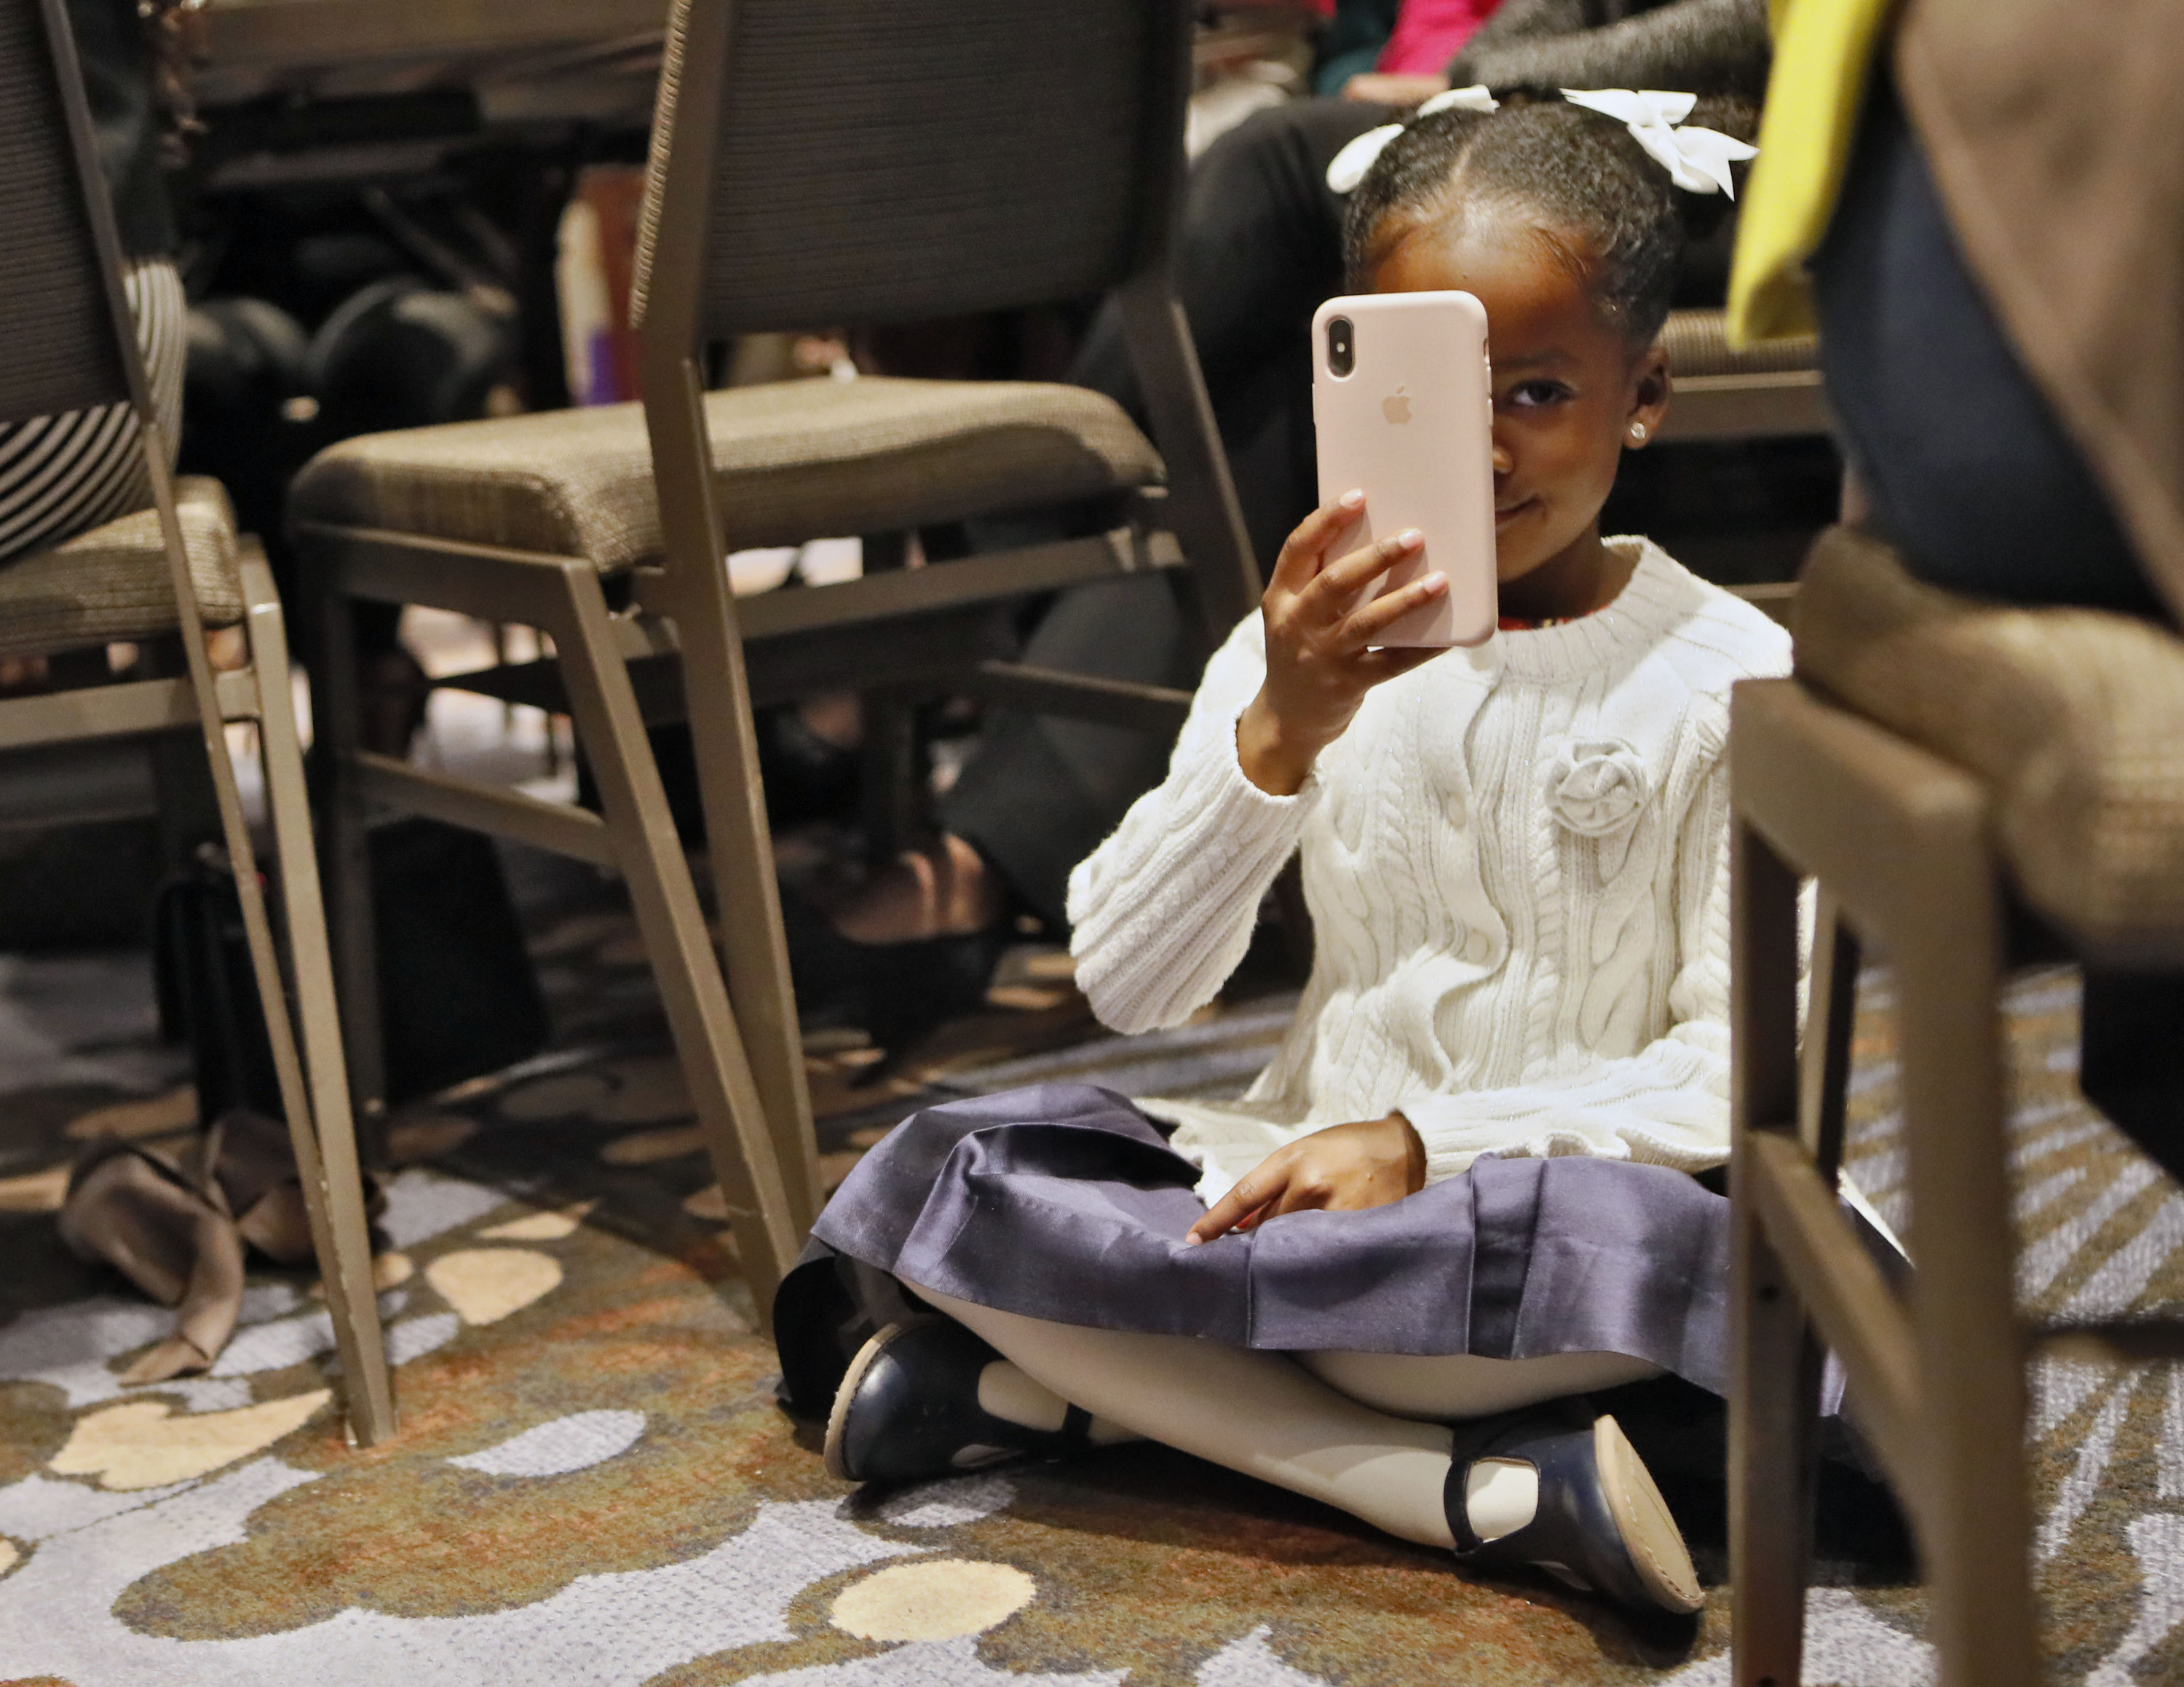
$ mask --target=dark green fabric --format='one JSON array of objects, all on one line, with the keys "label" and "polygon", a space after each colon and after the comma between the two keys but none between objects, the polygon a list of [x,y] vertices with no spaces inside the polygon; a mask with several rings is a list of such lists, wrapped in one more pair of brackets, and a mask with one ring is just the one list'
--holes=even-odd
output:
[{"label": "dark green fabric", "polygon": [[1337,95],[1351,76],[1372,71],[1394,28],[1400,8],[1398,0],[1339,0],[1334,15],[1318,39],[1312,92],[1320,95]]}]

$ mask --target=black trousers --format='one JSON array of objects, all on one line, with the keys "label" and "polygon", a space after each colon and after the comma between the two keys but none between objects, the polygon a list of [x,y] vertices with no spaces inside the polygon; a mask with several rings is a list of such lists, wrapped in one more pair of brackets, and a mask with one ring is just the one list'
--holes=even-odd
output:
[{"label": "black trousers", "polygon": [[[1913,132],[1885,80],[1872,95],[1841,203],[1814,265],[1825,376],[1851,459],[1867,487],[1880,524],[1916,575],[1954,591],[2008,601],[2088,605],[2154,616],[2164,615],[2092,474],[2020,363],[1966,266]],[[2080,1083],[2087,1098],[2181,1176],[2184,1168],[2184,977],[2086,969]]]},{"label": "black trousers", "polygon": [[[1343,291],[1341,231],[1345,199],[1327,188],[1324,173],[1335,154],[1353,137],[1391,119],[1387,109],[1330,97],[1297,101],[1256,114],[1208,147],[1190,172],[1176,279],[1256,555],[1268,568],[1287,535],[1314,505],[1316,489],[1311,408],[1310,319],[1322,301]],[[1096,317],[1071,378],[1115,398],[1142,423],[1145,417],[1112,303]]]},{"label": "black trousers", "polygon": [[[1177,279],[1256,553],[1265,569],[1315,501],[1309,324],[1319,303],[1341,290],[1341,199],[1325,187],[1325,169],[1344,143],[1387,118],[1384,109],[1331,98],[1300,101],[1255,116],[1212,144],[1194,166],[1188,184]],[[1164,776],[1171,743],[1154,734],[1006,712],[994,716],[940,810],[944,827],[975,844],[1034,912],[1061,931],[1067,873],[1114,828],[1132,803]],[[1147,683],[1195,688],[1206,652],[1167,582],[1147,577],[1105,582],[1063,593],[1033,634],[1022,660],[1031,664]],[[1071,378],[1112,397],[1144,423],[1142,400],[1112,303],[1096,318]]]},{"label": "black trousers", "polygon": [[[1256,115],[1211,145],[1190,174],[1177,265],[1178,286],[1254,551],[1268,570],[1285,537],[1316,504],[1309,326],[1318,304],[1343,290],[1342,226],[1346,201],[1325,186],[1326,167],[1349,140],[1391,118],[1388,109],[1330,97],[1301,100]],[[978,844],[1029,905],[1058,927],[1066,873],[1117,824],[1132,800],[1162,777],[1168,747],[1144,736],[1005,716],[986,736],[943,812],[944,824]],[[1189,686],[1195,682],[1198,656],[1167,599],[1147,586],[1072,598],[1037,634],[1028,659],[1141,682]],[[1111,305],[1096,316],[1071,378],[1115,398],[1143,424],[1145,416],[1116,311]],[[1734,220],[1728,218],[1687,253],[1676,302],[1718,304],[1723,295]]]},{"label": "black trousers", "polygon": [[1873,92],[1838,209],[1814,264],[1825,375],[1852,459],[1890,537],[1919,576],[1952,590],[2013,601],[2086,604],[2153,614],[2159,607],[2097,482],[2014,354],[1964,259],[1914,134],[1884,77]]},{"label": "black trousers", "polygon": [[[1165,735],[1010,710],[989,715],[974,751],[939,808],[944,829],[972,843],[1021,901],[1058,934],[1067,930],[1064,905],[1068,874],[1118,823],[1134,801],[1162,778],[1172,744]],[[1139,682],[1194,688],[1206,655],[1195,626],[1166,577],[1152,575],[1123,577],[1075,588],[1059,596],[1034,632],[1021,659],[1031,665]]]}]

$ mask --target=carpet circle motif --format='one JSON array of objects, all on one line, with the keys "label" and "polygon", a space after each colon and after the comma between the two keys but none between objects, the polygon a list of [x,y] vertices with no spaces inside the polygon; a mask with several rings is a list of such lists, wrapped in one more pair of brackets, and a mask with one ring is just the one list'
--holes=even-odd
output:
[{"label": "carpet circle motif", "polygon": [[1037,1584],[1022,1571],[1008,1565],[946,1559],[889,1567],[851,1585],[833,1601],[829,1620],[845,1633],[865,1640],[901,1642],[949,1640],[980,1634],[996,1627],[1034,1601]]}]

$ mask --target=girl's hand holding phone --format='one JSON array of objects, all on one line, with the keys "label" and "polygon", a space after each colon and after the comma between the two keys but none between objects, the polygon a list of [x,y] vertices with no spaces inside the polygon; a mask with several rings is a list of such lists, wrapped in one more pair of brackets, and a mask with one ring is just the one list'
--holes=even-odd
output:
[{"label": "girl's hand holding phone", "polygon": [[1440,648],[1373,648],[1374,639],[1394,621],[1446,593],[1448,581],[1438,571],[1368,602],[1360,599],[1375,578],[1423,546],[1422,536],[1412,530],[1340,556],[1335,554],[1357,527],[1366,504],[1362,493],[1352,492],[1306,517],[1284,544],[1262,601],[1267,665],[1266,682],[1239,721],[1237,742],[1240,766],[1253,784],[1271,794],[1290,796],[1301,788],[1319,753],[1346,731],[1370,688],[1409,671],[1443,652]]},{"label": "girl's hand holding phone", "polygon": [[1248,1230],[1284,1213],[1306,1210],[1355,1211],[1394,1203],[1424,1187],[1426,1152],[1412,1126],[1400,1112],[1379,1119],[1345,1123],[1318,1131],[1275,1151],[1230,1189],[1189,1232],[1190,1243],[1204,1243],[1234,1229]]}]

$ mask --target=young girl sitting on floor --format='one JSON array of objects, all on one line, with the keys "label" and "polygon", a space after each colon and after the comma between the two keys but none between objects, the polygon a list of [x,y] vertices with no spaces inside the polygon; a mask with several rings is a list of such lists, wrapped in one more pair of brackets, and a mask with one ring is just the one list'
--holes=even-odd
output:
[{"label": "young girl sitting on floor", "polygon": [[1374,649],[1379,629],[1446,587],[1439,575],[1357,608],[1360,588],[1419,543],[1413,533],[1350,549],[1364,500],[1354,492],[1306,520],[1287,543],[1262,602],[1209,664],[1166,779],[1076,872],[1070,889],[1078,980],[1102,1021],[1124,1032],[1177,1025],[1212,999],[1244,954],[1264,892],[1300,850],[1317,955],[1282,1051],[1240,1103],[1131,1105],[1088,1085],[1050,1085],[934,1108],[905,1122],[860,1163],[826,1210],[776,1314],[791,1404],[827,1409],[828,1467],[848,1479],[901,1482],[1145,1436],[1312,1496],[1483,1568],[1535,1566],[1632,1608],[1691,1612],[1702,1597],[1678,1527],[1618,1422],[1573,1397],[1671,1372],[1718,1394],[1725,1388],[1726,1201],[1693,1178],[1728,1158],[1727,735],[1730,687],[1789,668],[1784,631],[1640,537],[1602,538],[1597,521],[1624,451],[1645,445],[1669,407],[1669,373],[1657,347],[1685,236],[1664,150],[1742,154],[1717,136],[1638,132],[1578,103],[1547,102],[1429,114],[1394,136],[1352,197],[1346,238],[1355,288],[1471,291],[1490,320],[1501,632],[1475,651]]}]

